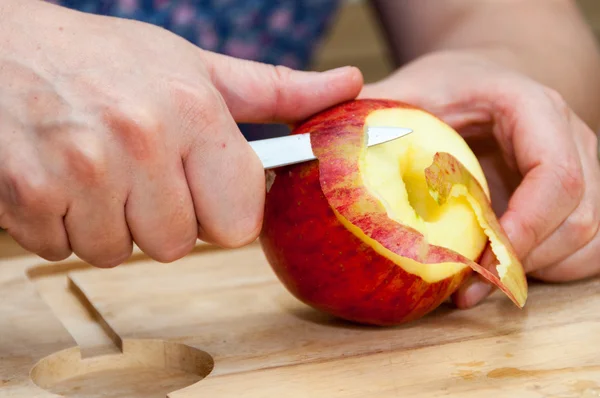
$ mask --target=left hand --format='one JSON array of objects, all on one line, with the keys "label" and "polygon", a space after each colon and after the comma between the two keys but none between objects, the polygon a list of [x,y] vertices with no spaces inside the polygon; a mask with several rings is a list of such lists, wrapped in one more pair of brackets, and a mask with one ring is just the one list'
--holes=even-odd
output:
[{"label": "left hand", "polygon": [[[489,183],[494,208],[526,271],[532,277],[549,282],[566,282],[600,275],[600,168],[596,135],[570,108],[558,93],[525,76],[478,55],[466,53],[448,52],[427,55],[402,68],[384,80],[364,87],[361,98],[387,98],[403,101],[420,107],[436,115],[462,134],[478,157]],[[460,309],[474,306],[492,292],[492,286],[476,274],[452,296],[455,303]],[[495,261],[494,255],[489,251],[482,256],[482,263]]]}]

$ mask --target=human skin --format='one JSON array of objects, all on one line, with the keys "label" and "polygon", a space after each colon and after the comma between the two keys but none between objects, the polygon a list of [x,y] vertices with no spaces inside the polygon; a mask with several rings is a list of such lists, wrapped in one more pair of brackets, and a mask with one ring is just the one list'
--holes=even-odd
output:
[{"label": "human skin", "polygon": [[164,29],[135,21],[85,14],[36,0],[3,0],[0,6],[0,224],[20,245],[48,260],[61,260],[73,253],[93,265],[107,268],[121,263],[130,255],[134,242],[153,259],[165,262],[176,260],[191,251],[198,238],[226,247],[238,247],[255,239],[260,231],[264,204],[265,180],[261,163],[236,126],[236,122],[295,122],[333,104],[356,97],[362,86],[362,76],[355,67],[320,73],[309,73],[238,60],[204,51]]},{"label": "human skin", "polygon": [[[461,132],[479,156],[492,190],[492,200],[503,226],[530,276],[549,282],[567,282],[595,276],[600,273],[600,234],[600,175],[597,134],[600,124],[600,57],[592,33],[580,15],[575,2],[566,0],[426,0],[415,2],[408,0],[374,0],[389,34],[391,46],[398,61],[406,64],[384,80],[366,86],[360,97],[392,98],[415,104],[437,115]],[[478,304],[493,288],[476,275],[457,290],[453,300],[462,309]],[[481,261],[495,261],[489,250]]]}]

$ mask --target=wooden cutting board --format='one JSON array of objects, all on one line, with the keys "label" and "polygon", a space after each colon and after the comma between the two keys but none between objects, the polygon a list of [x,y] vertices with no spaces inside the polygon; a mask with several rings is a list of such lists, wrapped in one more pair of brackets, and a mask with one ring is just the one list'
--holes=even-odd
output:
[{"label": "wooden cutting board", "polygon": [[30,255],[12,256],[0,260],[0,397],[186,398],[199,397],[381,398],[394,397],[454,397],[585,398],[600,397],[600,279],[565,285],[532,285],[526,309],[520,310],[501,294],[496,294],[473,310],[459,311],[448,304],[418,322],[392,328],[362,327],[334,319],[297,302],[278,282],[256,243],[240,249],[224,250],[201,244],[186,258],[171,264],[157,264],[137,251],[127,264],[110,270],[94,269],[73,258],[61,263],[49,263]]}]

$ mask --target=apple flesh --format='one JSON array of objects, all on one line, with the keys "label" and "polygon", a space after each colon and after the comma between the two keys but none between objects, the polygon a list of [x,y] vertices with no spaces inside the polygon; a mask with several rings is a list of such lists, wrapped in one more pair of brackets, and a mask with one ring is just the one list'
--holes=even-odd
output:
[{"label": "apple flesh", "polygon": [[[312,307],[350,321],[378,325],[393,325],[417,319],[432,311],[448,298],[474,270],[499,287],[519,308],[526,304],[527,286],[524,272],[491,207],[487,182],[476,157],[459,134],[433,115],[407,104],[385,100],[354,100],[324,111],[295,128],[293,134],[311,132],[311,145],[318,160],[268,171],[264,220],[260,241],[268,262],[284,285],[295,297]],[[413,133],[397,140],[371,147],[366,146],[366,130],[368,126],[395,126],[412,128]],[[499,261],[496,269],[485,269],[477,262],[489,242]]]}]

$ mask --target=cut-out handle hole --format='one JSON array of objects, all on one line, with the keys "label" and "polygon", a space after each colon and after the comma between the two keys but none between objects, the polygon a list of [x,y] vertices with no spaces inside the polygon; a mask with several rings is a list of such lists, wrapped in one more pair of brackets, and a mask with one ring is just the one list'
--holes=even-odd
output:
[{"label": "cut-out handle hole", "polygon": [[123,353],[82,359],[79,348],[75,347],[58,352],[47,357],[38,362],[31,371],[31,379],[37,386],[60,396],[72,398],[165,398],[168,394],[196,383],[206,377],[214,367],[214,360],[208,353],[182,344],[159,340],[123,340]]}]

